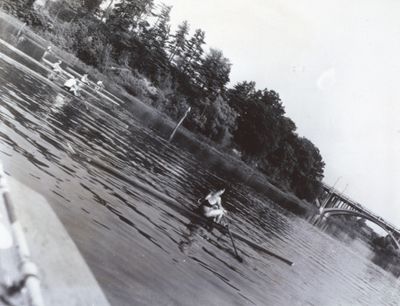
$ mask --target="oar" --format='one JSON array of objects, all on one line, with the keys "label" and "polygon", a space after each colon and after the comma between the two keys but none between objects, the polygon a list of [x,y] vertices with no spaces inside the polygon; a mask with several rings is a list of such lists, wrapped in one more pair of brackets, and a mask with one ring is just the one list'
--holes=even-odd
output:
[{"label": "oar", "polygon": [[240,256],[239,255],[236,248],[232,235],[229,228],[229,225],[227,225],[226,228],[227,230],[232,243],[236,258],[237,258],[239,262],[243,262],[243,258]]},{"label": "oar", "polygon": [[[235,246],[232,237],[233,236],[238,239],[244,242],[250,246],[257,250],[265,253],[280,260],[285,263],[291,266],[295,263],[283,257],[272,252],[242,236],[234,232],[232,234],[227,224],[226,228],[231,239],[233,245],[235,249],[235,252],[237,255]],[[227,222],[227,219],[224,215],[224,217]]]},{"label": "oar", "polygon": [[257,250],[265,253],[280,260],[285,263],[291,266],[295,265],[293,264],[295,263],[291,261],[266,249],[263,247],[251,241],[236,233],[233,233],[233,236],[238,239],[246,243],[250,246]]}]

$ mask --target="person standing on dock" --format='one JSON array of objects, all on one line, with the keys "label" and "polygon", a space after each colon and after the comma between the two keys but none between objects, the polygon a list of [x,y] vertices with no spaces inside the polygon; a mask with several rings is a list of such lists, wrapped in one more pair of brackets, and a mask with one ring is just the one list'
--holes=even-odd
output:
[{"label": "person standing on dock", "polygon": [[61,67],[62,62],[60,59],[59,61],[53,64],[52,67],[52,71],[49,76],[49,80],[53,80],[59,77],[59,76],[62,72],[62,68]]},{"label": "person standing on dock", "polygon": [[207,218],[213,218],[213,222],[220,223],[222,218],[226,213],[226,211],[222,206],[221,196],[225,191],[225,189],[222,189],[215,192],[211,192],[202,200],[197,202],[201,203],[200,207],[199,207],[202,214]]},{"label": "person standing on dock", "polygon": [[88,74],[84,74],[81,78],[81,82],[84,84],[88,84],[89,83]]},{"label": "person standing on dock", "polygon": [[96,83],[95,90],[97,92],[99,92],[103,90],[104,89],[104,85],[102,81],[100,80]]},{"label": "person standing on dock", "polygon": [[41,58],[42,62],[43,60],[47,55],[51,53],[51,51],[52,47],[50,46],[48,46],[42,56]]}]

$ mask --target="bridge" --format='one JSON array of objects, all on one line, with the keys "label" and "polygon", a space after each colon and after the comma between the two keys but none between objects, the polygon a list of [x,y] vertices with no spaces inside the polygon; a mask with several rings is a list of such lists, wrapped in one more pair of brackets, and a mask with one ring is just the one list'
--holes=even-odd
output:
[{"label": "bridge", "polygon": [[396,247],[400,250],[400,230],[382,218],[346,196],[332,187],[331,187],[323,183],[323,192],[316,201],[316,203],[319,208],[319,215],[315,223],[317,223],[324,218],[334,215],[348,215],[367,220],[375,224],[384,230],[392,239]]}]

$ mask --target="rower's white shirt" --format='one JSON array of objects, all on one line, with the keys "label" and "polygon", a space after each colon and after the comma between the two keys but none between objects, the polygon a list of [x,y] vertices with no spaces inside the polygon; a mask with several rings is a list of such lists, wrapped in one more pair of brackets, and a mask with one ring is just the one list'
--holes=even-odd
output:
[{"label": "rower's white shirt", "polygon": [[221,203],[221,197],[219,196],[213,195],[211,192],[208,196],[207,194],[206,200],[212,205],[213,205],[217,204],[220,208],[222,206]]}]

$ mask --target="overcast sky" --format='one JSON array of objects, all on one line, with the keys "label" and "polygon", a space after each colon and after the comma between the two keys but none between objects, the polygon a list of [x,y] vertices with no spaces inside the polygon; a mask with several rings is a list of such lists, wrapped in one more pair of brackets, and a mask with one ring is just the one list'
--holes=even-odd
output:
[{"label": "overcast sky", "polygon": [[205,30],[208,47],[220,48],[233,64],[231,75],[232,83],[255,80],[258,88],[275,89],[280,95],[288,116],[295,121],[300,135],[308,138],[319,148],[326,163],[325,180],[330,185],[336,184],[336,188],[396,225],[400,227],[400,88],[399,80],[400,64],[400,0],[337,0],[333,1],[305,0],[292,1],[284,0],[163,0],[165,4],[173,5],[170,22],[175,25],[186,19],[191,25],[192,30],[199,28]]}]

